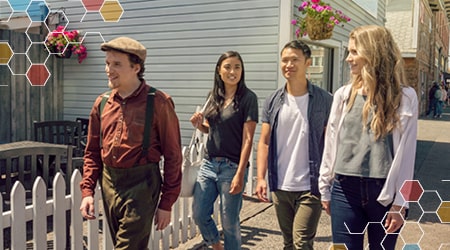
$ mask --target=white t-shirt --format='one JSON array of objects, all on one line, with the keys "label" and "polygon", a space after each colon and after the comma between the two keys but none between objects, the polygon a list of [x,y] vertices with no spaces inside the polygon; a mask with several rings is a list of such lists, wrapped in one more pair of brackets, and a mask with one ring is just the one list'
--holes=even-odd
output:
[{"label": "white t-shirt", "polygon": [[303,191],[310,190],[310,178],[308,141],[309,129],[307,111],[308,109],[309,95],[307,94],[295,97],[287,93],[285,102],[281,108],[278,119],[277,138],[278,172],[278,189],[286,191]]}]

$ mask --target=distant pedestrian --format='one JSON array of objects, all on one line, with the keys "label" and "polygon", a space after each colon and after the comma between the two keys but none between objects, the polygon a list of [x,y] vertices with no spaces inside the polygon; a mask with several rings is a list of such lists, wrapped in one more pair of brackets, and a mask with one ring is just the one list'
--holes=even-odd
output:
[{"label": "distant pedestrian", "polygon": [[429,116],[432,111],[435,116],[436,109],[435,111],[436,103],[437,101],[435,97],[435,93],[439,86],[439,84],[435,81],[433,81],[433,85],[429,91],[428,94],[428,108],[426,114],[426,116]]},{"label": "distant pedestrian", "polygon": [[347,61],[350,67],[351,83],[339,88],[334,95],[333,104],[326,131],[325,148],[320,169],[319,187],[324,208],[331,217],[333,244],[346,244],[348,250],[363,250],[364,235],[360,232],[367,232],[370,249],[394,249],[399,232],[404,222],[407,205],[400,191],[405,181],[413,178],[416,147],[417,131],[418,101],[416,91],[412,88],[405,85],[406,81],[401,53],[391,34],[385,27],[370,25],[355,28],[350,34]]},{"label": "distant pedestrian", "polygon": [[312,249],[322,209],[318,189],[318,174],[323,151],[325,127],[329,117],[332,100],[332,95],[328,92],[315,85],[306,78],[306,72],[311,63],[311,51],[309,45],[297,40],[295,40],[286,44],[281,52],[281,71],[286,80],[286,84],[268,97],[263,107],[261,133],[257,151],[257,180],[256,193],[260,201],[268,202],[267,193],[267,184],[265,178],[268,169],[269,183],[275,209],[284,241],[284,249]]},{"label": "distant pedestrian", "polygon": [[439,85],[438,84],[436,91],[435,89],[434,98],[435,99],[434,104],[435,106],[433,116],[435,118],[440,118],[442,115],[442,109],[443,101],[441,100],[443,97],[443,91],[441,86]]},{"label": "distant pedestrian", "polygon": [[436,103],[436,112],[434,118],[442,118],[443,107],[444,107],[447,96],[447,92],[445,89],[444,85],[439,85],[439,87],[436,91],[435,93]]}]

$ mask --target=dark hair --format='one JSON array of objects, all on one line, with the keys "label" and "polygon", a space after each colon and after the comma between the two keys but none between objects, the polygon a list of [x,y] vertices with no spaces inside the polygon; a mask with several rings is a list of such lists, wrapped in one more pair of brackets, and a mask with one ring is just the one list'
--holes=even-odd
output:
[{"label": "dark hair", "polygon": [[140,70],[137,75],[139,79],[139,80],[143,81],[144,79],[145,65],[144,61],[140,59],[137,55],[129,53],[125,53],[129,55],[128,56],[129,60],[132,65],[137,64],[141,65],[140,66]]},{"label": "dark hair", "polygon": [[301,41],[297,40],[293,40],[293,41],[287,43],[283,48],[280,53],[280,56],[284,51],[284,50],[288,48],[297,49],[302,51],[304,56],[305,56],[305,59],[307,59],[311,58],[311,50],[309,46],[305,43]]},{"label": "dark hair", "polygon": [[214,78],[214,85],[212,90],[209,94],[211,98],[205,112],[205,117],[213,119],[216,119],[222,110],[223,105],[225,101],[225,88],[224,83],[219,73],[220,68],[223,61],[228,58],[235,57],[240,60],[242,72],[233,101],[233,108],[238,110],[240,100],[241,100],[247,89],[245,82],[245,74],[244,63],[239,53],[235,51],[227,51],[220,56],[216,64]]}]

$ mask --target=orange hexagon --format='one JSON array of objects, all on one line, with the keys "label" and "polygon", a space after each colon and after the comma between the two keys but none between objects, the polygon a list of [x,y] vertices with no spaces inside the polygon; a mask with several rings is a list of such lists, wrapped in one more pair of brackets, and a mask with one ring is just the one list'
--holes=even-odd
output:
[{"label": "orange hexagon", "polygon": [[423,194],[424,190],[418,180],[409,180],[404,182],[400,190],[400,192],[402,195],[405,201],[410,202],[417,202]]},{"label": "orange hexagon", "polygon": [[82,3],[86,10],[89,11],[99,11],[102,6],[104,2],[104,0],[82,0]]},{"label": "orange hexagon", "polygon": [[444,203],[443,201],[436,212],[439,218],[442,223],[450,223],[450,201],[445,201]]},{"label": "orange hexagon", "polygon": [[106,0],[100,10],[100,14],[101,14],[105,22],[118,22],[120,19],[123,13],[123,9],[119,2],[120,1],[112,0]]},{"label": "orange hexagon", "polygon": [[50,76],[50,74],[45,64],[32,64],[28,70],[27,74],[26,75],[28,79],[32,86],[45,86],[46,83]]},{"label": "orange hexagon", "polygon": [[0,42],[0,65],[8,64],[9,60],[12,58],[13,54],[13,52],[8,43],[9,42]]}]

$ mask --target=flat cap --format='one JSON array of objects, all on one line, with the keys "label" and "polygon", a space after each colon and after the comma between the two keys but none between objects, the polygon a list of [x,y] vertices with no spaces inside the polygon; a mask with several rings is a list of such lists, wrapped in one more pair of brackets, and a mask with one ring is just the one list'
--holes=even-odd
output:
[{"label": "flat cap", "polygon": [[144,45],[143,45],[139,42],[131,38],[127,37],[119,37],[102,44],[101,45],[101,50],[104,51],[109,51],[107,50],[113,49],[138,56],[143,62],[145,62],[146,56],[146,49]]}]

